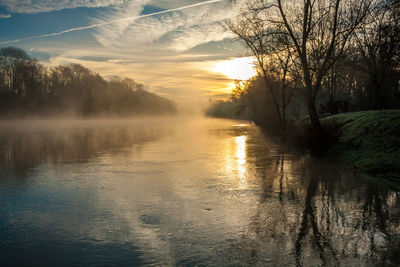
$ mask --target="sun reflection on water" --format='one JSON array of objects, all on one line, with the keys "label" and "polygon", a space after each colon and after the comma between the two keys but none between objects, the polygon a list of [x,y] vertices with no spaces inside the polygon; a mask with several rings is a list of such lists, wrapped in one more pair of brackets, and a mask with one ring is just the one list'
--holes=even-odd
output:
[{"label": "sun reflection on water", "polygon": [[241,165],[245,164],[246,160],[246,149],[245,151],[246,145],[246,136],[238,136],[235,138],[236,148],[236,155],[238,164]]},{"label": "sun reflection on water", "polygon": [[242,188],[246,188],[247,186],[246,176],[247,172],[246,163],[246,136],[242,135],[244,136],[239,136],[235,137],[236,149],[236,158],[238,174],[239,182],[239,187]]}]

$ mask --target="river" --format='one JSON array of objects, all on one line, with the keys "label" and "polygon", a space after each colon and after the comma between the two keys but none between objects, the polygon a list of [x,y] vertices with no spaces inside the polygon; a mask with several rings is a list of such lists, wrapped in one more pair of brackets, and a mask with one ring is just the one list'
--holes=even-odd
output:
[{"label": "river", "polygon": [[392,185],[356,176],[346,167],[300,154],[263,133],[261,129],[248,122],[218,119],[192,118],[162,118],[145,120],[19,121],[0,123],[0,258],[2,266],[28,265],[33,266],[102,266],[107,265],[130,266],[250,266],[368,266],[400,264],[400,201],[398,189]]}]

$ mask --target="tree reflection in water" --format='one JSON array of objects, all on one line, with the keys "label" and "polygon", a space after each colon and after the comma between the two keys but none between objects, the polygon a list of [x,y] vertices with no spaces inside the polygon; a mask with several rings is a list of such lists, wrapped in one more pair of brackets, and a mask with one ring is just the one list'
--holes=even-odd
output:
[{"label": "tree reflection in water", "polygon": [[399,192],[393,188],[380,185],[375,182],[355,177],[349,172],[340,167],[321,161],[312,160],[305,157],[296,160],[293,156],[285,155],[285,151],[277,152],[268,159],[262,159],[255,162],[256,168],[264,181],[262,196],[256,213],[252,218],[248,229],[243,237],[242,248],[249,250],[249,264],[303,266],[322,266],[394,265],[399,264],[400,217]]}]

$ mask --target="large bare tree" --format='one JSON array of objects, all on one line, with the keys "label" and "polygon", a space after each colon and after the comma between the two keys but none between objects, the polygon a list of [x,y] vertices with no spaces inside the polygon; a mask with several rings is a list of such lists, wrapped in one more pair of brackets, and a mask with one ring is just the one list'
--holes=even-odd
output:
[{"label": "large bare tree", "polygon": [[290,56],[294,59],[293,75],[300,74],[303,90],[311,123],[315,129],[322,131],[316,106],[317,97],[323,84],[324,78],[345,50],[354,32],[364,21],[373,0],[269,0],[249,0],[241,15],[232,22],[228,23],[230,30],[242,40],[258,61],[262,71],[267,67],[265,63],[272,53],[283,53],[280,51],[294,51]]}]

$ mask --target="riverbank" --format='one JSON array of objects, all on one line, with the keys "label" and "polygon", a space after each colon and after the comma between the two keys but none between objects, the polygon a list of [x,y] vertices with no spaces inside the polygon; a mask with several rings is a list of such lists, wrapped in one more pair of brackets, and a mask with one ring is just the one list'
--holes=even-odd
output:
[{"label": "riverbank", "polygon": [[330,129],[336,129],[338,138],[337,143],[332,146],[327,153],[326,157],[339,160],[353,167],[356,173],[366,173],[378,178],[382,178],[400,181],[400,110],[384,110],[380,111],[364,111],[360,112],[344,113],[324,118],[320,121],[324,127]]}]

